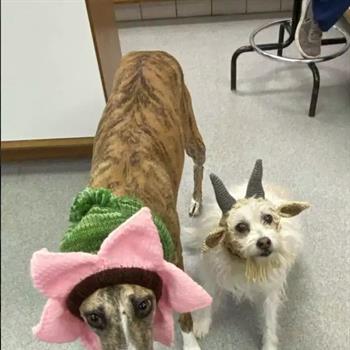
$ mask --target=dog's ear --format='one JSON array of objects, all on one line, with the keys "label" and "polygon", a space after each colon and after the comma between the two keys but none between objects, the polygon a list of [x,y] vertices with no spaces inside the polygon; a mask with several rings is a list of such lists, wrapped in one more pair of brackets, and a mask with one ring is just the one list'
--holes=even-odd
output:
[{"label": "dog's ear", "polygon": [[277,208],[277,212],[279,216],[286,218],[294,217],[295,216],[299,214],[306,209],[310,207],[310,204],[306,202],[300,202],[294,201],[292,202],[286,202],[281,205]]},{"label": "dog's ear", "polygon": [[220,228],[213,232],[206,238],[205,243],[207,247],[212,248],[216,247],[220,242],[224,236],[225,232],[225,228],[224,227],[220,227]]}]

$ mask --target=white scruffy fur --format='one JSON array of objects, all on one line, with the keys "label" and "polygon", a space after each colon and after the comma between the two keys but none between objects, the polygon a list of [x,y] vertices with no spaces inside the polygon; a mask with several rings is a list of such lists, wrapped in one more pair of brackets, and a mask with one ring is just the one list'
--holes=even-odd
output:
[{"label": "white scruffy fur", "polygon": [[[205,309],[200,310],[193,313],[194,326],[193,330],[195,335],[200,338],[207,334],[211,325],[212,312],[219,302],[222,290],[228,291],[238,300],[248,300],[257,306],[262,316],[263,350],[277,350],[278,340],[276,332],[277,326],[277,311],[283,298],[287,275],[300,250],[302,243],[299,220],[295,217],[291,218],[278,217],[279,223],[279,231],[270,229],[269,225],[261,224],[260,219],[260,210],[268,210],[272,207],[275,214],[277,208],[285,202],[286,194],[283,190],[271,187],[265,186],[265,200],[258,200],[253,198],[246,201],[239,210],[239,218],[235,217],[234,208],[230,212],[227,222],[229,228],[243,217],[251,224],[251,232],[240,239],[242,256],[249,257],[257,256],[259,250],[256,246],[256,242],[259,237],[268,237],[272,240],[273,252],[269,257],[257,257],[256,260],[265,262],[272,257],[279,257],[280,266],[271,270],[266,280],[253,282],[246,279],[245,272],[245,260],[234,256],[225,247],[222,241],[215,247],[201,253],[202,245],[208,235],[217,228],[222,214],[215,201],[204,206],[201,219],[196,219],[196,226],[186,230],[183,241],[184,247],[195,251],[195,262],[194,271],[188,271],[213,297],[213,305]],[[236,198],[244,198],[246,185],[233,189],[230,193]],[[305,207],[301,211],[309,206],[304,202]]]}]

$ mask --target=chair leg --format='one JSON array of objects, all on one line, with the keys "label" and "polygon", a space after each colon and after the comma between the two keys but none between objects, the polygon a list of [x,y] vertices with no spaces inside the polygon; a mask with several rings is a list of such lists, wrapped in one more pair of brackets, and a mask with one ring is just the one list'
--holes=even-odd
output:
[{"label": "chair leg", "polygon": [[310,117],[314,117],[316,112],[317,102],[319,93],[320,81],[320,76],[319,71],[315,63],[309,63],[308,65],[311,70],[313,74],[313,86],[311,100],[309,111],[309,115]]},{"label": "chair leg", "polygon": [[[237,49],[232,56],[231,61],[231,90],[236,90],[237,72],[237,60],[239,56],[243,53],[250,52],[254,52],[255,50],[252,46],[248,45],[250,46],[243,46]],[[263,50],[278,50],[280,46],[280,44],[276,43],[268,43],[266,44],[257,45]],[[285,46],[285,43],[281,44]]]},{"label": "chair leg", "polygon": [[277,51],[277,55],[280,56],[282,56],[283,52],[283,48],[284,36],[285,28],[284,24],[281,24],[279,30],[279,34],[278,41],[279,47]]},{"label": "chair leg", "polygon": [[247,52],[251,52],[255,50],[251,47],[253,46],[243,46],[236,50],[232,56],[231,61],[231,91],[234,90],[236,90],[237,74],[237,60],[239,56],[243,53]]},{"label": "chair leg", "polygon": [[[277,55],[281,57],[283,54],[283,50],[294,42],[295,38],[296,29],[300,18],[302,5],[302,0],[294,0],[292,19],[291,21],[287,21],[287,20],[280,25],[279,30],[278,43],[263,44],[257,45],[260,49],[265,51],[272,50],[277,50]],[[313,76],[313,85],[310,105],[309,110],[309,117],[315,117],[320,85],[320,73],[315,63],[309,63],[308,65],[312,72]],[[231,90],[237,90],[237,58],[243,53],[256,51],[250,46],[243,46],[235,51],[231,59]],[[329,45],[342,44],[346,42],[346,38],[331,38],[322,40],[322,45]],[[284,42],[285,32],[290,35]]]}]

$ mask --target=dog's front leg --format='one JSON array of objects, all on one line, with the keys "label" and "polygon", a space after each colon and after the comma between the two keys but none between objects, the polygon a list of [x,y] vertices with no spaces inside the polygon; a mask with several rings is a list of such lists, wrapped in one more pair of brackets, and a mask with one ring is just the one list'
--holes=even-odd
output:
[{"label": "dog's front leg", "polygon": [[192,312],[193,320],[194,321],[193,330],[194,335],[198,338],[202,338],[206,336],[208,333],[211,325],[212,319],[212,307],[211,305],[203,309]]},{"label": "dog's front leg", "polygon": [[184,313],[186,314],[181,314],[180,317],[179,321],[182,335],[183,339],[183,350],[201,350],[196,338],[194,335],[193,330],[193,324],[192,317],[190,313]]},{"label": "dog's front leg", "polygon": [[[183,340],[183,350],[201,350],[196,338],[193,333],[193,322],[191,313],[183,313],[185,314],[180,314],[179,321],[180,326]],[[176,265],[181,269],[184,271],[184,265],[182,253],[182,249],[181,245],[178,245],[177,249],[176,260]]]},{"label": "dog's front leg", "polygon": [[212,304],[205,308],[192,312],[193,322],[193,331],[194,335],[198,338],[203,338],[208,334],[212,321],[212,315],[217,309],[221,301],[222,292],[216,283],[214,276],[209,275],[208,270],[205,264],[202,264],[198,272],[196,273],[200,274],[197,277],[199,282],[206,291],[212,296],[213,300]]},{"label": "dog's front leg", "polygon": [[278,309],[280,304],[280,300],[279,293],[276,292],[269,295],[263,302],[262,308],[263,314],[263,345],[262,350],[277,350],[278,345],[277,328],[277,317]]},{"label": "dog's front leg", "polygon": [[214,296],[219,296],[219,293],[217,291],[217,287],[215,284],[214,279],[208,279],[200,278],[204,271],[201,272],[199,276],[197,276],[198,281],[202,286],[213,298],[213,304],[207,307],[199,310],[194,311],[190,314],[186,314],[180,315],[180,326],[182,331],[183,341],[184,346],[183,347],[184,350],[200,350],[200,348],[196,338],[203,338],[208,332],[211,324],[212,316],[213,305],[217,305],[219,298]]}]

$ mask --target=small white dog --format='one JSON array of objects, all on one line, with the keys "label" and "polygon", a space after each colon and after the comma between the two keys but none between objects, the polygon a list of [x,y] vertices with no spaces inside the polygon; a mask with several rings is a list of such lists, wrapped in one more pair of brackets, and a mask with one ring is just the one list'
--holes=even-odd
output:
[{"label": "small white dog", "polygon": [[[191,228],[185,238],[187,247],[197,250],[198,259],[195,268],[195,277],[212,296],[214,301],[211,307],[193,313],[194,333],[199,339],[207,334],[211,325],[212,311],[217,305],[222,290],[229,291],[237,300],[245,299],[255,304],[259,309],[263,318],[262,326],[263,340],[263,350],[276,350],[278,343],[276,331],[277,325],[277,314],[278,308],[283,298],[287,275],[301,247],[302,242],[297,219],[294,217],[310,206],[304,202],[293,202],[282,200],[283,193],[272,188],[267,190],[266,197],[262,184],[262,161],[258,160],[250,177],[245,196],[242,192],[242,199],[236,200],[231,196],[219,178],[214,173],[210,176],[214,189],[217,203],[221,211],[217,209],[217,204],[207,206],[209,213],[204,213],[195,228]],[[233,193],[240,195],[243,187]]]}]

